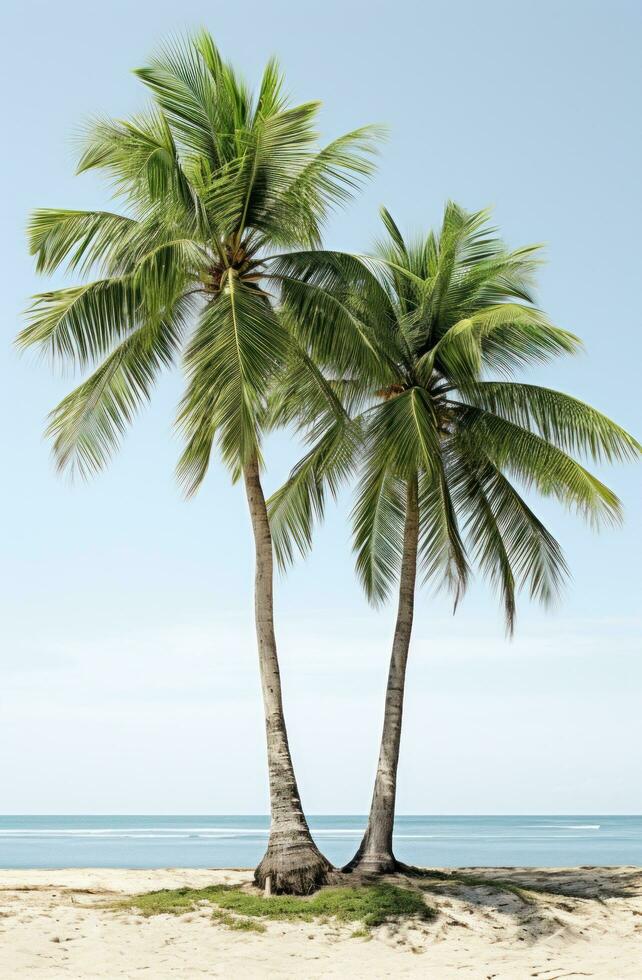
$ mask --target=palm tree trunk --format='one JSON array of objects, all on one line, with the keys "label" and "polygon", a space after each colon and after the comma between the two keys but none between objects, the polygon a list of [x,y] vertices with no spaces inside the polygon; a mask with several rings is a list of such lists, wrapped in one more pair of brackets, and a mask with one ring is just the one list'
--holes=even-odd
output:
[{"label": "palm tree trunk", "polygon": [[381,745],[368,824],[358,851],[344,870],[378,874],[394,871],[399,865],[393,854],[393,831],[396,795],[396,786],[401,734],[406,667],[412,630],[417,561],[419,522],[417,477],[408,481],[402,562],[400,576],[398,610],[390,662]]},{"label": "palm tree trunk", "polygon": [[255,584],[255,620],[265,716],[271,809],[271,829],[266,853],[255,871],[255,882],[260,887],[269,886],[274,893],[308,894],[324,882],[332,867],[319,851],[312,839],[301,805],[290,752],[283,710],[281,684],[273,620],[273,556],[272,541],[264,495],[260,480],[258,463],[255,457],[244,469],[244,480],[255,541],[256,559]]}]

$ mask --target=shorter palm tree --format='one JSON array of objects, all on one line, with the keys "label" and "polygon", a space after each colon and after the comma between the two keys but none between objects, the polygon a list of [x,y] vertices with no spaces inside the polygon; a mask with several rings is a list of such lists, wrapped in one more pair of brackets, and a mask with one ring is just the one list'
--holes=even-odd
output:
[{"label": "shorter palm tree", "polygon": [[[325,383],[303,396],[298,368],[275,399],[275,417],[299,423],[313,445],[270,502],[271,522],[280,560],[287,564],[297,547],[303,553],[309,547],[314,520],[323,514],[327,488],[334,494],[342,481],[358,471],[353,523],[357,571],[368,598],[375,604],[385,600],[398,581],[398,608],[389,670],[381,744],[368,825],[359,849],[346,869],[382,873],[394,870],[393,831],[406,669],[412,628],[417,574],[450,590],[456,605],[467,585],[473,562],[501,594],[509,633],[513,632],[517,588],[527,586],[532,597],[548,605],[554,600],[568,571],[561,549],[515,484],[557,499],[592,522],[620,520],[620,505],[615,495],[573,457],[577,454],[608,461],[636,456],[642,447],[623,429],[586,404],[558,391],[512,380],[518,368],[578,349],[578,338],[552,325],[533,304],[531,285],[539,253],[535,246],[509,251],[488,226],[488,212],[468,213],[449,203],[439,232],[408,244],[387,211],[382,212],[387,236],[371,260],[337,256],[321,270],[308,270],[311,279],[319,276],[345,312],[342,329],[352,337],[346,358],[346,341],[325,330],[316,338],[305,325],[323,317],[327,308],[300,293],[297,310],[302,338],[325,367]],[[292,390],[296,386],[304,408],[298,411]]]},{"label": "shorter palm tree", "polygon": [[270,880],[275,891],[306,893],[325,880],[330,864],[316,848],[302,809],[287,736],[273,618],[272,541],[260,476],[268,392],[296,347],[281,295],[297,277],[283,277],[278,262],[296,262],[287,250],[303,249],[298,264],[306,268],[321,257],[320,230],[329,209],[346,201],[370,170],[377,132],[370,127],[349,133],[321,148],[314,126],[320,104],[291,105],[284,94],[282,77],[275,61],[268,62],[256,97],[220,55],[208,33],[202,32],[188,42],[171,44],[136,74],[153,94],[152,108],[129,121],[97,121],[85,141],[78,171],[99,170],[111,180],[124,211],[36,210],[29,225],[30,246],[40,272],[51,273],[62,267],[94,276],[80,285],[36,295],[17,345],[38,349],[73,366],[94,371],[53,410],[48,429],[58,467],[89,475],[104,467],[139,408],[150,399],[158,373],[182,359],[187,381],[177,421],[186,443],[177,472],[188,495],[198,490],[217,447],[234,480],[243,478],[255,543],[255,619],[264,705],[272,821],[267,851],[254,876],[259,886]]}]

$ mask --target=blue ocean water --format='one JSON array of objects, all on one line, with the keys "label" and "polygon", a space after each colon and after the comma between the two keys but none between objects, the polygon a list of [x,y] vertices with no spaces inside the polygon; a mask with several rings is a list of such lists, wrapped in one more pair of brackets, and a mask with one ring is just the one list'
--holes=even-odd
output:
[{"label": "blue ocean water", "polygon": [[[265,848],[269,824],[268,816],[208,816],[98,815],[88,816],[0,816],[0,868],[126,867],[133,868],[177,867],[252,867],[258,862]],[[422,866],[445,867],[468,866],[525,866],[642,865],[642,816],[398,816],[395,826],[395,852],[402,861]],[[355,851],[365,824],[365,816],[310,816],[311,831],[324,853],[338,866],[348,860]]]}]

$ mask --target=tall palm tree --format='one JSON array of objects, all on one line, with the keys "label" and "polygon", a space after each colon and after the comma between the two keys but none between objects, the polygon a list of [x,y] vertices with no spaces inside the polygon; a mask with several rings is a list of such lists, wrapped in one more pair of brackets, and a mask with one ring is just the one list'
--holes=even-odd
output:
[{"label": "tall palm tree", "polygon": [[78,172],[98,170],[106,174],[123,206],[122,213],[44,209],[32,214],[28,238],[40,272],[51,273],[63,266],[79,272],[87,282],[35,296],[18,343],[93,372],[52,411],[48,429],[58,467],[88,476],[105,465],[140,406],[149,398],[158,373],[182,357],[187,382],[177,418],[186,443],[177,474],[188,496],[202,484],[215,444],[234,479],[244,480],[256,548],[255,615],[265,715],[272,822],[267,851],[255,874],[259,886],[269,881],[276,891],[307,892],[324,880],[330,866],[313,843],[301,805],[286,733],[273,620],[273,561],[271,535],[261,483],[261,446],[268,390],[290,355],[293,341],[280,292],[291,278],[278,273],[279,251],[303,249],[306,263],[313,265],[323,222],[330,208],[343,203],[371,171],[378,132],[370,127],[351,132],[320,148],[314,128],[319,103],[291,105],[284,95],[282,77],[274,59],[267,63],[256,98],[220,55],[208,33],[201,32],[188,41],[172,43],[136,73],[154,97],[149,110],[127,121],[97,120],[84,137]]},{"label": "tall palm tree", "polygon": [[[398,607],[386,693],[384,723],[369,820],[361,845],[347,869],[378,873],[394,871],[393,828],[406,668],[412,628],[417,574],[451,590],[456,604],[466,588],[472,561],[501,594],[509,633],[513,630],[517,588],[527,586],[533,598],[550,605],[568,572],[561,549],[515,485],[553,497],[591,521],[618,521],[621,507],[615,495],[573,457],[578,454],[609,461],[637,455],[642,447],[621,428],[585,403],[554,390],[512,380],[517,369],[578,349],[578,338],[552,325],[533,304],[531,285],[537,261],[537,246],[508,251],[488,224],[488,212],[468,213],[448,203],[439,232],[407,244],[387,210],[382,212],[386,236],[372,259],[334,257],[321,268],[307,269],[310,280],[322,281],[348,315],[342,326],[362,341],[360,366],[347,375],[348,360],[336,356],[331,332],[302,333],[302,339],[325,367],[326,386],[302,399],[300,379],[284,376],[273,409],[275,418],[300,424],[313,445],[269,504],[277,553],[284,564],[309,547],[314,520],[323,514],[327,488],[335,494],[340,482],[359,470],[353,519],[357,571],[368,598],[375,604],[385,599],[398,581]],[[303,327],[314,313],[309,297],[299,289],[298,312]],[[349,363],[357,363],[353,346]]]}]

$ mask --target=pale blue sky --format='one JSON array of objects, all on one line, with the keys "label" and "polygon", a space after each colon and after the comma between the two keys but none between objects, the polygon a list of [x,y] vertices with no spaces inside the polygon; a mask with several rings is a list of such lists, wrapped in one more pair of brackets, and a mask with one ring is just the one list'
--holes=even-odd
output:
[{"label": "pale blue sky", "polygon": [[[42,436],[43,418],[71,383],[10,348],[29,294],[43,287],[25,250],[24,225],[30,207],[108,207],[108,193],[95,179],[73,177],[72,133],[93,112],[123,116],[141,106],[145,94],[130,72],[171,32],[205,24],[228,57],[253,81],[270,53],[281,57],[294,96],[324,100],[323,130],[328,136],[376,120],[392,130],[377,176],[363,195],[328,227],[328,244],[364,250],[377,232],[376,206],[385,202],[403,227],[421,229],[436,221],[448,196],[471,209],[494,203],[497,222],[511,245],[545,240],[549,258],[541,276],[540,304],[556,322],[583,336],[588,353],[537,372],[536,379],[588,399],[640,436],[640,81],[641,7],[632,0],[389,2],[342,0],[229,4],[195,1],[12,3],[2,15],[4,118],[0,387],[4,472],[0,487],[2,550],[0,697],[0,812],[266,812],[267,801],[261,709],[251,616],[251,543],[243,496],[216,465],[196,501],[182,502],[172,476],[178,445],[170,431],[180,378],[165,379],[109,471],[88,485],[72,487],[55,477]],[[443,599],[421,594],[413,644],[399,790],[399,812],[642,812],[642,677],[638,564],[641,542],[640,468],[621,466],[606,475],[626,505],[626,527],[597,536],[551,505],[539,508],[565,546],[574,576],[561,607],[553,616],[522,603],[515,641],[507,644],[496,604],[483,587],[474,587],[454,621]],[[354,582],[344,501],[330,516],[311,559],[278,584],[277,608],[288,719],[304,804],[310,812],[365,812],[369,803],[394,609],[371,613]],[[267,485],[275,488],[296,457],[296,449],[280,436],[270,446]]]}]

